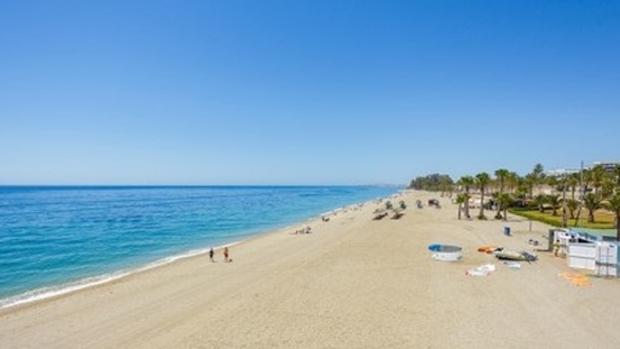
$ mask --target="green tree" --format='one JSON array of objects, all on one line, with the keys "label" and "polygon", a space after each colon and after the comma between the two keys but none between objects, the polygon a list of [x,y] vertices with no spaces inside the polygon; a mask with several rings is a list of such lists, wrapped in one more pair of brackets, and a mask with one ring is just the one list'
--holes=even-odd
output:
[{"label": "green tree", "polygon": [[480,212],[478,216],[478,219],[482,220],[486,220],[486,216],[484,214],[484,201],[485,191],[487,186],[490,181],[490,177],[488,173],[484,172],[483,172],[476,175],[476,182],[480,191],[481,195],[480,208]]},{"label": "green tree", "polygon": [[463,193],[461,194],[457,195],[456,202],[458,205],[458,219],[461,220],[461,215],[463,208],[463,204],[469,201],[469,194]]},{"label": "green tree", "polygon": [[567,200],[566,195],[568,187],[568,176],[565,174],[561,176],[561,185],[562,197],[561,201],[562,207],[562,227],[567,227],[568,225],[568,215]]},{"label": "green tree", "polygon": [[600,191],[602,198],[607,198],[611,197],[614,193],[616,186],[615,179],[614,179],[610,176],[606,176],[603,180],[601,184]]},{"label": "green tree", "polygon": [[579,184],[579,175],[578,173],[574,173],[569,175],[566,182],[571,192],[571,199],[575,201],[575,195],[576,189]]},{"label": "green tree", "polygon": [[535,184],[536,186],[537,181],[534,175],[530,173],[531,174],[527,174],[524,178],[524,186],[528,187],[527,188],[529,199],[533,199],[533,191]]},{"label": "green tree", "polygon": [[579,208],[580,204],[581,203],[577,200],[573,199],[568,199],[566,203],[570,218],[571,219],[575,219],[575,211]]},{"label": "green tree", "polygon": [[615,194],[608,199],[606,204],[606,208],[614,213],[615,217],[617,233],[616,239],[620,240],[620,191],[617,191]]},{"label": "green tree", "polygon": [[521,179],[519,175],[515,172],[509,172],[509,173],[506,179],[507,184],[508,188],[508,192],[512,193],[518,186]]},{"label": "green tree", "polygon": [[584,169],[582,172],[582,194],[584,194],[588,192],[590,188],[591,184],[593,180],[593,173],[591,169]]},{"label": "green tree", "polygon": [[541,194],[540,194],[535,197],[534,202],[535,202],[538,209],[541,213],[544,212],[544,206],[547,202],[547,198],[545,195]]},{"label": "green tree", "polygon": [[419,177],[414,178],[410,183],[409,188],[418,190],[437,191],[445,191],[451,187],[454,183],[450,176],[436,173],[430,175]]},{"label": "green tree", "polygon": [[561,196],[553,194],[555,195],[548,195],[546,199],[547,203],[551,206],[552,210],[552,214],[553,216],[557,216],[557,211],[561,203],[560,197]]},{"label": "green tree", "polygon": [[[499,193],[497,198],[499,199],[504,192],[506,183],[509,179],[510,175],[510,171],[506,169],[499,169],[495,171],[495,175],[499,184]],[[502,218],[501,211],[501,205],[497,204],[497,212],[495,216],[496,219],[500,219]]]},{"label": "green tree", "polygon": [[556,190],[559,184],[557,177],[553,176],[549,176],[543,181],[552,188],[552,192]]},{"label": "green tree", "polygon": [[538,163],[534,167],[532,171],[529,175],[531,183],[530,182],[531,187],[530,192],[530,198],[532,197],[533,193],[533,187],[538,186],[544,183],[545,179],[544,168],[542,164]]},{"label": "green tree", "polygon": [[447,193],[452,191],[453,181],[449,176],[441,176],[439,183],[440,181],[441,195],[442,197],[446,195]]},{"label": "green tree", "polygon": [[541,163],[537,163],[534,167],[532,172],[539,180],[543,178],[544,178],[544,168],[542,164]]},{"label": "green tree", "polygon": [[588,217],[588,222],[593,223],[595,222],[594,212],[600,208],[601,208],[602,199],[601,198],[599,194],[593,193],[589,193],[584,196],[584,206],[588,211],[589,216]]},{"label": "green tree", "polygon": [[[579,200],[583,201],[586,193],[588,193],[591,180],[592,176],[592,171],[588,169],[582,169],[579,174],[580,196]],[[581,217],[581,213],[584,206],[583,203],[579,206],[575,219],[574,226],[577,227],[579,223]]]},{"label": "green tree", "polygon": [[[467,197],[468,199],[470,196],[470,192],[471,188],[475,183],[475,179],[471,176],[464,176],[459,179],[459,184],[463,189],[464,190]],[[470,214],[469,205],[469,199],[465,201],[464,206],[465,214],[466,218],[470,219],[471,218]]]},{"label": "green tree", "polygon": [[596,165],[598,166],[594,166],[591,170],[591,177],[592,185],[597,192],[601,190],[603,183],[605,180],[607,176],[607,172],[605,170],[601,165]]},{"label": "green tree", "polygon": [[507,211],[510,206],[512,203],[512,198],[509,194],[505,193],[498,195],[497,199],[499,208],[503,211],[503,220],[507,222]]}]

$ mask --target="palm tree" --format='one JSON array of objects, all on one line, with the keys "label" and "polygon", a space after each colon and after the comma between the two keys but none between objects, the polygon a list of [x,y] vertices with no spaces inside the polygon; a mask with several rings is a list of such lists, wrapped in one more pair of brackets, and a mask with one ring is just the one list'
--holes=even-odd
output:
[{"label": "palm tree", "polygon": [[568,184],[568,178],[566,174],[564,174],[561,178],[562,200],[561,198],[562,210],[562,227],[568,227],[568,212],[566,195]]},{"label": "palm tree", "polygon": [[467,199],[464,204],[465,216],[469,219],[471,218],[469,210],[469,204],[470,190],[473,185],[474,185],[475,181],[473,177],[469,176],[464,176],[459,179],[459,184],[464,188]]},{"label": "palm tree", "polygon": [[439,185],[441,189],[441,192],[440,196],[443,197],[445,196],[446,192],[448,192],[449,191],[450,183],[446,177],[442,177],[440,180]]},{"label": "palm tree", "polygon": [[585,195],[589,190],[590,185],[593,181],[593,174],[591,169],[584,169],[582,172],[582,194]]},{"label": "palm tree", "polygon": [[532,172],[536,177],[536,178],[540,179],[544,178],[544,168],[542,164],[541,163],[537,163],[534,167]]},{"label": "palm tree", "polygon": [[615,194],[608,199],[606,204],[606,208],[614,213],[615,215],[617,234],[616,239],[620,241],[620,191],[617,191]]},{"label": "palm tree", "polygon": [[506,193],[505,193],[498,195],[497,200],[498,198],[498,205],[503,212],[503,220],[507,222],[507,211],[508,207],[512,204],[512,199],[510,195]]},{"label": "palm tree", "polygon": [[528,175],[530,183],[529,182],[530,188],[530,198],[532,198],[533,194],[533,187],[538,185],[543,184],[545,177],[544,172],[544,168],[542,164],[538,163],[539,164],[536,164],[531,173]]},{"label": "palm tree", "polygon": [[551,187],[552,193],[556,190],[558,185],[559,185],[559,181],[558,181],[557,177],[553,176],[548,176],[544,181],[544,183]]},{"label": "palm tree", "polygon": [[515,193],[513,197],[521,202],[521,204],[526,204],[527,199],[528,195],[528,192],[526,188],[518,188]]},{"label": "palm tree", "polygon": [[[495,171],[495,175],[499,183],[499,194],[497,198],[499,199],[502,195],[504,192],[505,185],[507,180],[508,180],[510,175],[510,171],[506,169],[499,169]],[[495,216],[496,219],[500,219],[502,218],[501,211],[501,205],[497,204],[497,212]]]},{"label": "palm tree", "polygon": [[516,187],[518,187],[519,181],[520,183],[520,178],[518,174],[515,172],[509,172],[508,176],[506,177],[506,181],[508,188],[508,193],[512,193]]},{"label": "palm tree", "polygon": [[605,170],[601,165],[598,165],[591,169],[591,178],[592,184],[596,191],[597,193],[600,190],[607,175],[606,171]]},{"label": "palm tree", "polygon": [[570,175],[569,176],[566,183],[569,188],[570,186],[571,194],[571,199],[575,201],[575,195],[576,189],[579,184],[579,175],[578,173],[574,173]]},{"label": "palm tree", "polygon": [[608,175],[606,175],[602,181],[601,184],[601,195],[603,198],[607,198],[612,196],[616,187],[616,185],[615,180]]},{"label": "palm tree", "polygon": [[527,174],[524,179],[524,184],[527,188],[529,195],[529,199],[533,199],[533,189],[537,182],[537,181],[534,175],[532,174]]},{"label": "palm tree", "polygon": [[[591,180],[591,170],[582,168],[579,174],[579,179],[580,195],[579,200],[583,201],[585,198],[585,196],[589,189],[588,187]],[[582,203],[578,208],[578,210],[575,219],[574,226],[577,227],[579,223],[583,206],[584,206]]]},{"label": "palm tree", "polygon": [[599,194],[591,193],[589,193],[584,196],[584,205],[588,210],[589,214],[588,218],[588,222],[593,223],[595,222],[594,213],[595,211],[601,207],[601,205],[602,199],[601,199]]},{"label": "palm tree", "polygon": [[541,194],[540,194],[535,197],[535,202],[538,208],[538,209],[541,213],[544,212],[544,205],[547,201],[547,197],[545,195]]},{"label": "palm tree", "polygon": [[469,199],[469,195],[465,193],[457,195],[456,202],[458,205],[458,219],[461,220],[461,213],[463,208],[463,204],[467,202]]},{"label": "palm tree", "polygon": [[566,202],[566,204],[570,217],[570,219],[575,219],[575,211],[579,208],[580,204],[580,202],[576,200],[572,199],[568,199]]},{"label": "palm tree", "polygon": [[484,199],[485,191],[486,187],[490,181],[490,177],[488,173],[484,172],[483,172],[476,175],[476,181],[480,191],[481,195],[480,208],[480,212],[478,216],[478,219],[482,220],[486,220],[486,216],[484,214]]},{"label": "palm tree", "polygon": [[551,205],[552,209],[552,214],[553,216],[557,216],[557,210],[559,207],[561,202],[560,197],[559,195],[548,195],[547,198],[547,203],[549,203]]},{"label": "palm tree", "polygon": [[519,200],[523,204],[527,203],[526,202],[529,197],[529,187],[527,178],[519,176],[515,173],[515,186],[514,197]]}]

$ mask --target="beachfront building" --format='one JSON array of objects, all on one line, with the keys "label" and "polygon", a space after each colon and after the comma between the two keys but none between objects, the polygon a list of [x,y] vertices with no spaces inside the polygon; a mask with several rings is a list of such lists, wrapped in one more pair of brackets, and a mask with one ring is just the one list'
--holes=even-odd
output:
[{"label": "beachfront building", "polygon": [[[591,170],[594,168],[599,166],[603,168],[606,172],[611,173],[615,170],[617,166],[620,166],[620,161],[596,161],[591,164],[583,167],[587,170]],[[560,169],[549,170],[544,173],[548,176],[563,176],[579,173],[582,171],[579,169],[570,169],[558,168]]]},{"label": "beachfront building", "polygon": [[577,173],[581,172],[580,171],[579,169],[564,169],[563,168],[559,169],[549,170],[545,172],[546,176],[565,176]]},{"label": "beachfront building", "polygon": [[613,172],[617,166],[620,166],[620,161],[602,161],[598,162],[593,162],[593,164],[587,168],[591,169],[598,166],[602,167],[605,171],[609,173],[613,173]]}]

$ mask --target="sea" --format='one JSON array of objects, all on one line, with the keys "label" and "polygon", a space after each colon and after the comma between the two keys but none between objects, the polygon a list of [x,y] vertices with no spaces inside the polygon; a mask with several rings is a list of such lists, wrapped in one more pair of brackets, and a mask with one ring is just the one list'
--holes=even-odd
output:
[{"label": "sea", "polygon": [[388,196],[402,189],[394,186],[0,186],[0,307],[6,307],[69,292],[122,277],[131,273],[171,262],[177,259],[203,253],[210,248],[235,243],[256,235],[291,225],[344,206]]}]

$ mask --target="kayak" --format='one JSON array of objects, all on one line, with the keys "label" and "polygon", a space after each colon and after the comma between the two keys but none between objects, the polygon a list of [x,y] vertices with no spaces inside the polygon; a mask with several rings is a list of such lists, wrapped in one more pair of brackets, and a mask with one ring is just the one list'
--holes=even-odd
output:
[{"label": "kayak", "polygon": [[495,252],[495,257],[500,260],[517,261],[525,261],[529,262],[537,260],[537,256],[524,251],[520,252],[508,250],[503,250]]},{"label": "kayak", "polygon": [[487,245],[479,247],[477,251],[480,252],[488,254],[492,254],[494,252],[498,249],[498,247]]}]

